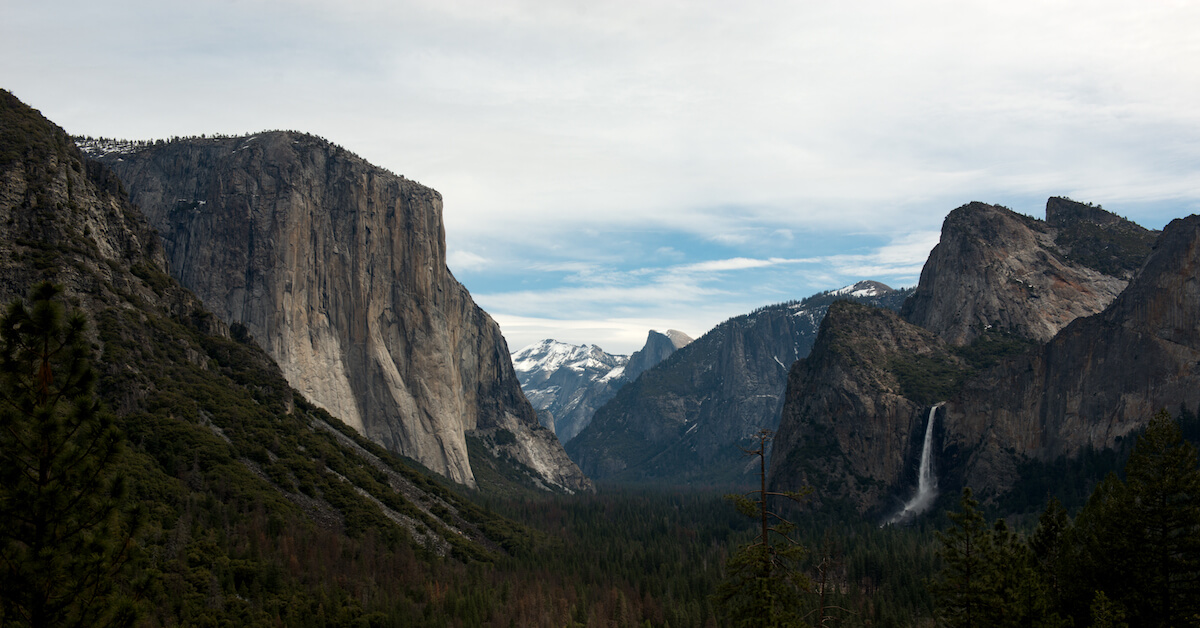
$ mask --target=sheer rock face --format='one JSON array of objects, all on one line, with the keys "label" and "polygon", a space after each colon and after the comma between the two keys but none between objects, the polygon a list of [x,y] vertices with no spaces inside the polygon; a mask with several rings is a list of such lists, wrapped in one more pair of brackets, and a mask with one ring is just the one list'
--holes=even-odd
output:
[{"label": "sheer rock face", "polygon": [[992,493],[1004,491],[1013,478],[989,471],[1010,466],[1006,461],[1016,456],[1046,460],[1078,454],[1084,447],[1109,448],[1134,431],[1141,428],[1158,409],[1200,404],[1200,215],[1172,221],[1164,230],[1148,259],[1123,293],[1102,313],[1074,321],[1039,351],[986,372],[968,382],[962,393],[947,406],[946,447],[971,454],[963,463],[966,482]]},{"label": "sheer rock face", "polygon": [[[1100,210],[1096,216],[1083,212],[1058,211],[1053,214],[1058,228],[998,206],[972,202],[949,213],[943,225],[941,239],[923,268],[918,288],[904,307],[903,316],[908,321],[932,331],[954,345],[967,345],[986,330],[1002,331],[1044,343],[1074,319],[1102,311],[1125,287],[1126,281],[1074,261],[1055,242],[1060,230],[1098,218],[1116,217]],[[1056,210],[1071,202],[1060,199],[1050,199]],[[1132,225],[1146,234],[1151,232]]]},{"label": "sheer rock face", "polygon": [[460,484],[475,485],[465,442],[468,432],[512,431],[516,443],[504,438],[506,453],[536,471],[543,483],[573,491],[590,486],[549,431],[542,428],[520,390],[498,325],[476,305],[446,267],[441,197],[436,191],[382,170],[316,137],[288,132],[272,132],[249,137],[174,141],[102,157],[124,181],[133,199],[161,235],[173,275],[227,323],[243,325],[279,364],[291,384],[312,400],[389,449],[409,456]]},{"label": "sheer rock face", "polygon": [[911,473],[913,453],[921,451],[927,407],[905,397],[891,361],[907,356],[941,360],[952,366],[963,366],[945,342],[932,333],[907,322],[891,311],[848,302],[838,302],[830,306],[811,354],[791,367],[779,429],[774,440],[769,473],[773,490],[795,490],[807,484],[818,487],[814,497],[818,502],[845,501],[862,513],[882,506],[889,492]]}]

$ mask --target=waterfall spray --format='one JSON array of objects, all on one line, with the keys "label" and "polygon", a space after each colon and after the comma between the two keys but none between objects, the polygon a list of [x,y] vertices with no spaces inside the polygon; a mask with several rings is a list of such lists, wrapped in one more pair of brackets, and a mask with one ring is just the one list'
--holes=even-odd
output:
[{"label": "waterfall spray", "polygon": [[934,431],[934,423],[937,411],[945,402],[941,402],[931,407],[929,412],[919,468],[917,493],[905,504],[903,508],[884,523],[889,524],[898,523],[924,512],[930,507],[938,495],[937,486],[937,479],[933,472],[932,453],[932,443]]}]

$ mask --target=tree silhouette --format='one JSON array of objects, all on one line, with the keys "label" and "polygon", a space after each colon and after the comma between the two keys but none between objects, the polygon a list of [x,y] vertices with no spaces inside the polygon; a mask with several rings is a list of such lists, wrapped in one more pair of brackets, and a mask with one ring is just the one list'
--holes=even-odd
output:
[{"label": "tree silhouette", "polygon": [[770,497],[781,497],[800,504],[809,491],[789,492],[766,491],[765,449],[773,433],[765,429],[757,432],[758,448],[742,450],[748,455],[758,457],[760,462],[760,489],[742,494],[726,495],[743,515],[759,520],[760,532],[751,543],[739,549],[726,563],[726,578],[718,587],[714,600],[732,626],[752,628],[764,627],[777,628],[805,625],[801,611],[801,594],[811,588],[809,580],[797,567],[806,553],[805,548],[789,537],[795,526],[770,508]]},{"label": "tree silhouette", "polygon": [[133,623],[133,604],[118,599],[118,582],[132,550],[133,513],[122,507],[126,481],[112,470],[121,449],[121,438],[110,417],[100,410],[93,394],[93,378],[85,318],[78,312],[65,316],[60,287],[44,282],[31,290],[29,308],[20,299],[13,302],[0,322],[0,622],[5,625],[56,626],[120,625]]}]

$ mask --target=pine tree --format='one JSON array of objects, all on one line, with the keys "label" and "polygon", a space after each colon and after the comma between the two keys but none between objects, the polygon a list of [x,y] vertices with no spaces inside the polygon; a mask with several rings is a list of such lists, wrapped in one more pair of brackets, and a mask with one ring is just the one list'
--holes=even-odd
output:
[{"label": "pine tree", "polygon": [[986,605],[990,603],[988,576],[989,564],[988,554],[991,538],[983,515],[969,487],[964,487],[960,501],[960,511],[947,513],[953,524],[950,529],[936,534],[942,546],[941,553],[943,566],[938,578],[930,587],[939,607],[939,613],[947,625],[958,627],[984,626],[983,617]]},{"label": "pine tree", "polygon": [[760,532],[751,543],[739,549],[726,563],[726,576],[713,598],[730,625],[749,628],[777,628],[806,626],[802,616],[802,594],[811,588],[809,580],[799,569],[799,563],[807,553],[804,547],[790,537],[795,526],[771,509],[769,504],[771,497],[781,497],[800,504],[807,492],[773,492],[766,489],[765,449],[773,433],[764,429],[756,435],[760,445],[754,449],[742,449],[748,455],[758,457],[760,462],[760,490],[727,496],[742,514],[759,521]]},{"label": "pine tree", "polygon": [[1142,626],[1186,625],[1200,610],[1200,477],[1196,449],[1183,439],[1181,429],[1164,410],[1154,416],[1136,445],[1127,464],[1125,483],[1112,473],[1100,483],[1076,520],[1073,537],[1079,553],[1076,570],[1081,576],[1070,598],[1077,619],[1092,612],[1097,592],[1104,592],[1102,608],[1122,608],[1131,624]]},{"label": "pine tree", "polygon": [[126,482],[112,471],[121,449],[120,435],[107,414],[101,411],[93,395],[93,375],[84,317],[76,312],[67,317],[59,300],[62,289],[46,282],[32,289],[29,307],[17,299],[0,321],[0,614],[0,622],[6,625],[53,626],[127,625],[133,621],[132,605],[119,599],[117,586],[132,549],[133,518],[121,507]]},{"label": "pine tree", "polygon": [[1147,598],[1141,603],[1143,625],[1178,625],[1200,610],[1200,471],[1197,467],[1197,450],[1184,440],[1180,428],[1165,410],[1156,414],[1138,441],[1126,467],[1128,498],[1137,516],[1138,532],[1146,544],[1144,549],[1145,571],[1137,576],[1145,582]]}]

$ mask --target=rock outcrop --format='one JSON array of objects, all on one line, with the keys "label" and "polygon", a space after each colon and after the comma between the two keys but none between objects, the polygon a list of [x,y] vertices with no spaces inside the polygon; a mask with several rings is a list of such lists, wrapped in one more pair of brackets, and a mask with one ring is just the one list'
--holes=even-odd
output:
[{"label": "rock outcrop", "polygon": [[[1084,264],[1100,260],[1088,247],[1103,245],[1088,233],[1107,230],[1103,225],[1111,218],[1121,222],[1122,233],[1128,233],[1130,241],[1147,249],[1155,234],[1105,212],[1061,199],[1051,199],[1046,208],[1051,222],[1040,221],[991,204],[971,203],[950,212],[943,225],[942,237],[922,270],[920,283],[903,310],[904,319],[939,334],[947,342],[964,346],[987,331],[999,331],[1045,343],[1072,320],[1102,311],[1125,287],[1126,268],[1115,268],[1115,276]],[[1055,244],[1061,233],[1065,248]],[[1101,264],[1102,268],[1113,269],[1114,264]]]},{"label": "rock outcrop", "polygon": [[809,353],[825,312],[836,299],[853,299],[897,309],[909,291],[896,291],[876,282],[861,282],[845,289],[818,294],[802,301],[771,305],[724,322],[624,387],[594,415],[592,423],[567,445],[568,452],[592,478],[624,481],[698,485],[737,483],[747,478],[746,460],[738,446],[747,445],[758,430],[777,426],[790,365]]},{"label": "rock outcrop", "polygon": [[654,330],[650,330],[643,348],[635,352],[630,356],[623,372],[624,379],[631,382],[636,380],[641,374],[659,364],[676,351],[691,343],[693,339],[683,332],[676,330],[667,330],[664,334]]},{"label": "rock outcrop", "polygon": [[861,513],[888,505],[888,495],[910,478],[912,462],[922,446],[927,401],[913,399],[911,387],[901,374],[901,364],[934,366],[942,373],[965,372],[968,364],[952,352],[951,347],[932,332],[910,324],[891,311],[849,302],[835,302],[829,309],[812,352],[791,368],[779,427],[773,443],[769,474],[772,490],[794,490],[807,484],[815,487],[814,500],[822,506],[844,502]]},{"label": "rock outcrop", "polygon": [[1046,223],[978,202],[954,210],[944,223],[942,238],[922,273],[921,284],[903,308],[903,320],[885,313],[841,306],[827,317],[812,355],[793,367],[773,455],[770,484],[779,491],[813,483],[821,501],[846,503],[861,513],[884,514],[915,481],[915,472],[929,406],[943,401],[934,447],[939,472],[952,486],[971,485],[983,498],[994,499],[1015,485],[1023,463],[1075,456],[1086,448],[1108,449],[1145,423],[1157,409],[1200,402],[1200,295],[1196,286],[1200,278],[1200,217],[1174,221],[1163,233],[1148,258],[1146,242],[1156,234],[1098,208],[1063,199],[1049,199]]},{"label": "rock outcrop", "polygon": [[[351,153],[312,136],[289,132],[269,132],[249,137],[176,140],[114,152],[93,150],[120,175],[135,202],[160,234],[172,274],[226,323],[244,327],[280,365],[288,381],[307,397],[390,450],[402,453],[457,482],[475,485],[465,437],[473,433],[490,445],[493,455],[512,458],[534,472],[533,482],[574,491],[591,485],[567,457],[553,434],[538,424],[534,411],[522,395],[500,329],[447,270],[441,196],[435,191],[371,165]],[[515,437],[490,438],[500,431]]]},{"label": "rock outcrop", "polygon": [[[237,625],[247,623],[247,606],[205,604],[204,600],[235,598],[235,584],[189,579],[190,570],[233,564],[252,571],[288,562],[308,574],[323,559],[265,544],[247,554],[258,533],[230,522],[229,514],[253,506],[298,547],[317,541],[345,548],[360,543],[364,524],[412,563],[412,551],[462,559],[502,552],[501,534],[511,534],[490,514],[400,461],[308,403],[289,386],[276,363],[252,342],[236,341],[229,327],[205,310],[200,300],[165,273],[166,259],[157,234],[126,197],[120,179],[104,165],[87,159],[66,133],[6,91],[0,89],[0,304],[26,298],[31,287],[45,280],[63,287],[64,305],[83,314],[93,354],[88,359],[96,376],[95,397],[126,443],[120,456],[103,467],[127,479],[146,529],[169,530],[185,521],[186,534],[140,534],[141,551],[154,556],[184,552],[195,558],[190,565],[168,560],[151,582],[174,581],[172,587],[148,586],[144,602],[157,618],[176,625],[202,620]],[[373,582],[377,574],[352,566],[339,572],[340,583],[298,584],[255,595],[257,601],[312,608],[333,596],[352,595],[353,582]],[[3,442],[5,462],[16,460],[10,437]],[[199,601],[187,611],[180,607],[180,596]]]}]

